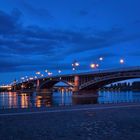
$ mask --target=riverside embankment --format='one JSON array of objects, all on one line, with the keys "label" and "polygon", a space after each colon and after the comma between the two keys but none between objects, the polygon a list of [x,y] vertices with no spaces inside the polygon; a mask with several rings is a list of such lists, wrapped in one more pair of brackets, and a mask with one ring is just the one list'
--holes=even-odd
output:
[{"label": "riverside embankment", "polygon": [[106,139],[113,140],[124,140],[128,139],[132,140],[139,140],[140,134],[140,103],[127,103],[123,104],[89,105],[61,107],[44,108],[36,109],[35,108],[29,109],[8,109],[0,111],[0,139],[3,140],[47,140],[45,139],[52,140],[73,140],[77,139],[82,140],[92,140],[90,139],[99,140],[108,140]]}]

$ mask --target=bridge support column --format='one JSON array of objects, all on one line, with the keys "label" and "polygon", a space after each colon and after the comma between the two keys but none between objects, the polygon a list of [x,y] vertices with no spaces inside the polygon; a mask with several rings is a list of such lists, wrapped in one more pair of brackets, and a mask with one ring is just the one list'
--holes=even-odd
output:
[{"label": "bridge support column", "polygon": [[36,86],[36,90],[38,90],[40,85],[40,82],[38,78],[37,80],[36,83],[37,81]]},{"label": "bridge support column", "polygon": [[21,87],[22,92],[23,91],[25,87],[25,86],[22,82]]},{"label": "bridge support column", "polygon": [[79,76],[75,76],[74,79],[74,87],[73,92],[78,92],[79,90],[79,79],[80,81]]},{"label": "bridge support column", "polygon": [[14,85],[12,89],[15,91],[16,91],[16,85]]}]

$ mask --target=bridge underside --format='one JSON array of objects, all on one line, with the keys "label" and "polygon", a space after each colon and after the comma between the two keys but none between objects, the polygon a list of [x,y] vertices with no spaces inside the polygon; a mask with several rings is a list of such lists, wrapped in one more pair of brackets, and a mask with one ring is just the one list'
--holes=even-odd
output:
[{"label": "bridge underside", "polygon": [[130,77],[132,78],[128,77],[123,78],[125,77],[121,78],[109,79],[101,81],[94,83],[94,82],[90,84],[85,87],[80,89],[79,91],[82,90],[80,91],[89,90],[98,90],[103,87],[110,84],[117,82],[124,81],[124,80],[128,80],[131,79],[129,80],[133,79],[140,78],[140,77]]},{"label": "bridge underside", "polygon": [[73,87],[73,85],[71,83],[70,85],[68,81],[56,80],[49,80],[51,81],[47,81],[41,84],[39,88],[40,89],[46,89],[44,88],[48,89],[52,89],[54,86],[55,85],[60,82],[64,83],[71,87]]}]

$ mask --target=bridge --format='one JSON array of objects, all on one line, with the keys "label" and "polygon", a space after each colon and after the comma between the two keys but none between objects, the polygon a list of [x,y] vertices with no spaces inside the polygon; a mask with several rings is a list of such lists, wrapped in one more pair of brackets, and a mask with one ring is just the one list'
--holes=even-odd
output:
[{"label": "bridge", "polygon": [[53,86],[57,83],[59,82],[63,82],[69,85],[73,88],[73,92],[80,92],[97,90],[104,86],[115,82],[131,79],[140,78],[140,66],[136,67],[132,67],[116,69],[108,70],[101,70],[89,72],[63,75],[50,76],[36,79],[34,79],[18,83],[12,85],[12,89],[15,90],[35,90],[40,91],[42,90],[47,91],[52,90]]},{"label": "bridge", "polygon": [[0,87],[0,91],[10,91],[12,88],[12,86],[7,85],[3,85],[1,86]]}]

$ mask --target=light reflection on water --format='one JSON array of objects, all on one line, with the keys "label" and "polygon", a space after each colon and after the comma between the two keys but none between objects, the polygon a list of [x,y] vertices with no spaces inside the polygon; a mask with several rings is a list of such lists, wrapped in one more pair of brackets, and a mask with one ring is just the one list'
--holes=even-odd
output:
[{"label": "light reflection on water", "polygon": [[140,92],[122,92],[116,91],[110,92],[106,91],[104,92],[100,92],[98,93],[99,97],[89,98],[83,99],[82,102],[77,100],[73,100],[72,97],[72,92],[54,92],[52,96],[49,95],[45,93],[25,93],[7,92],[1,92],[0,95],[0,108],[20,108],[39,107],[43,107],[60,106],[64,106],[76,104],[93,103],[91,104],[96,103],[100,104],[105,103],[110,103],[129,102],[140,102]]}]

